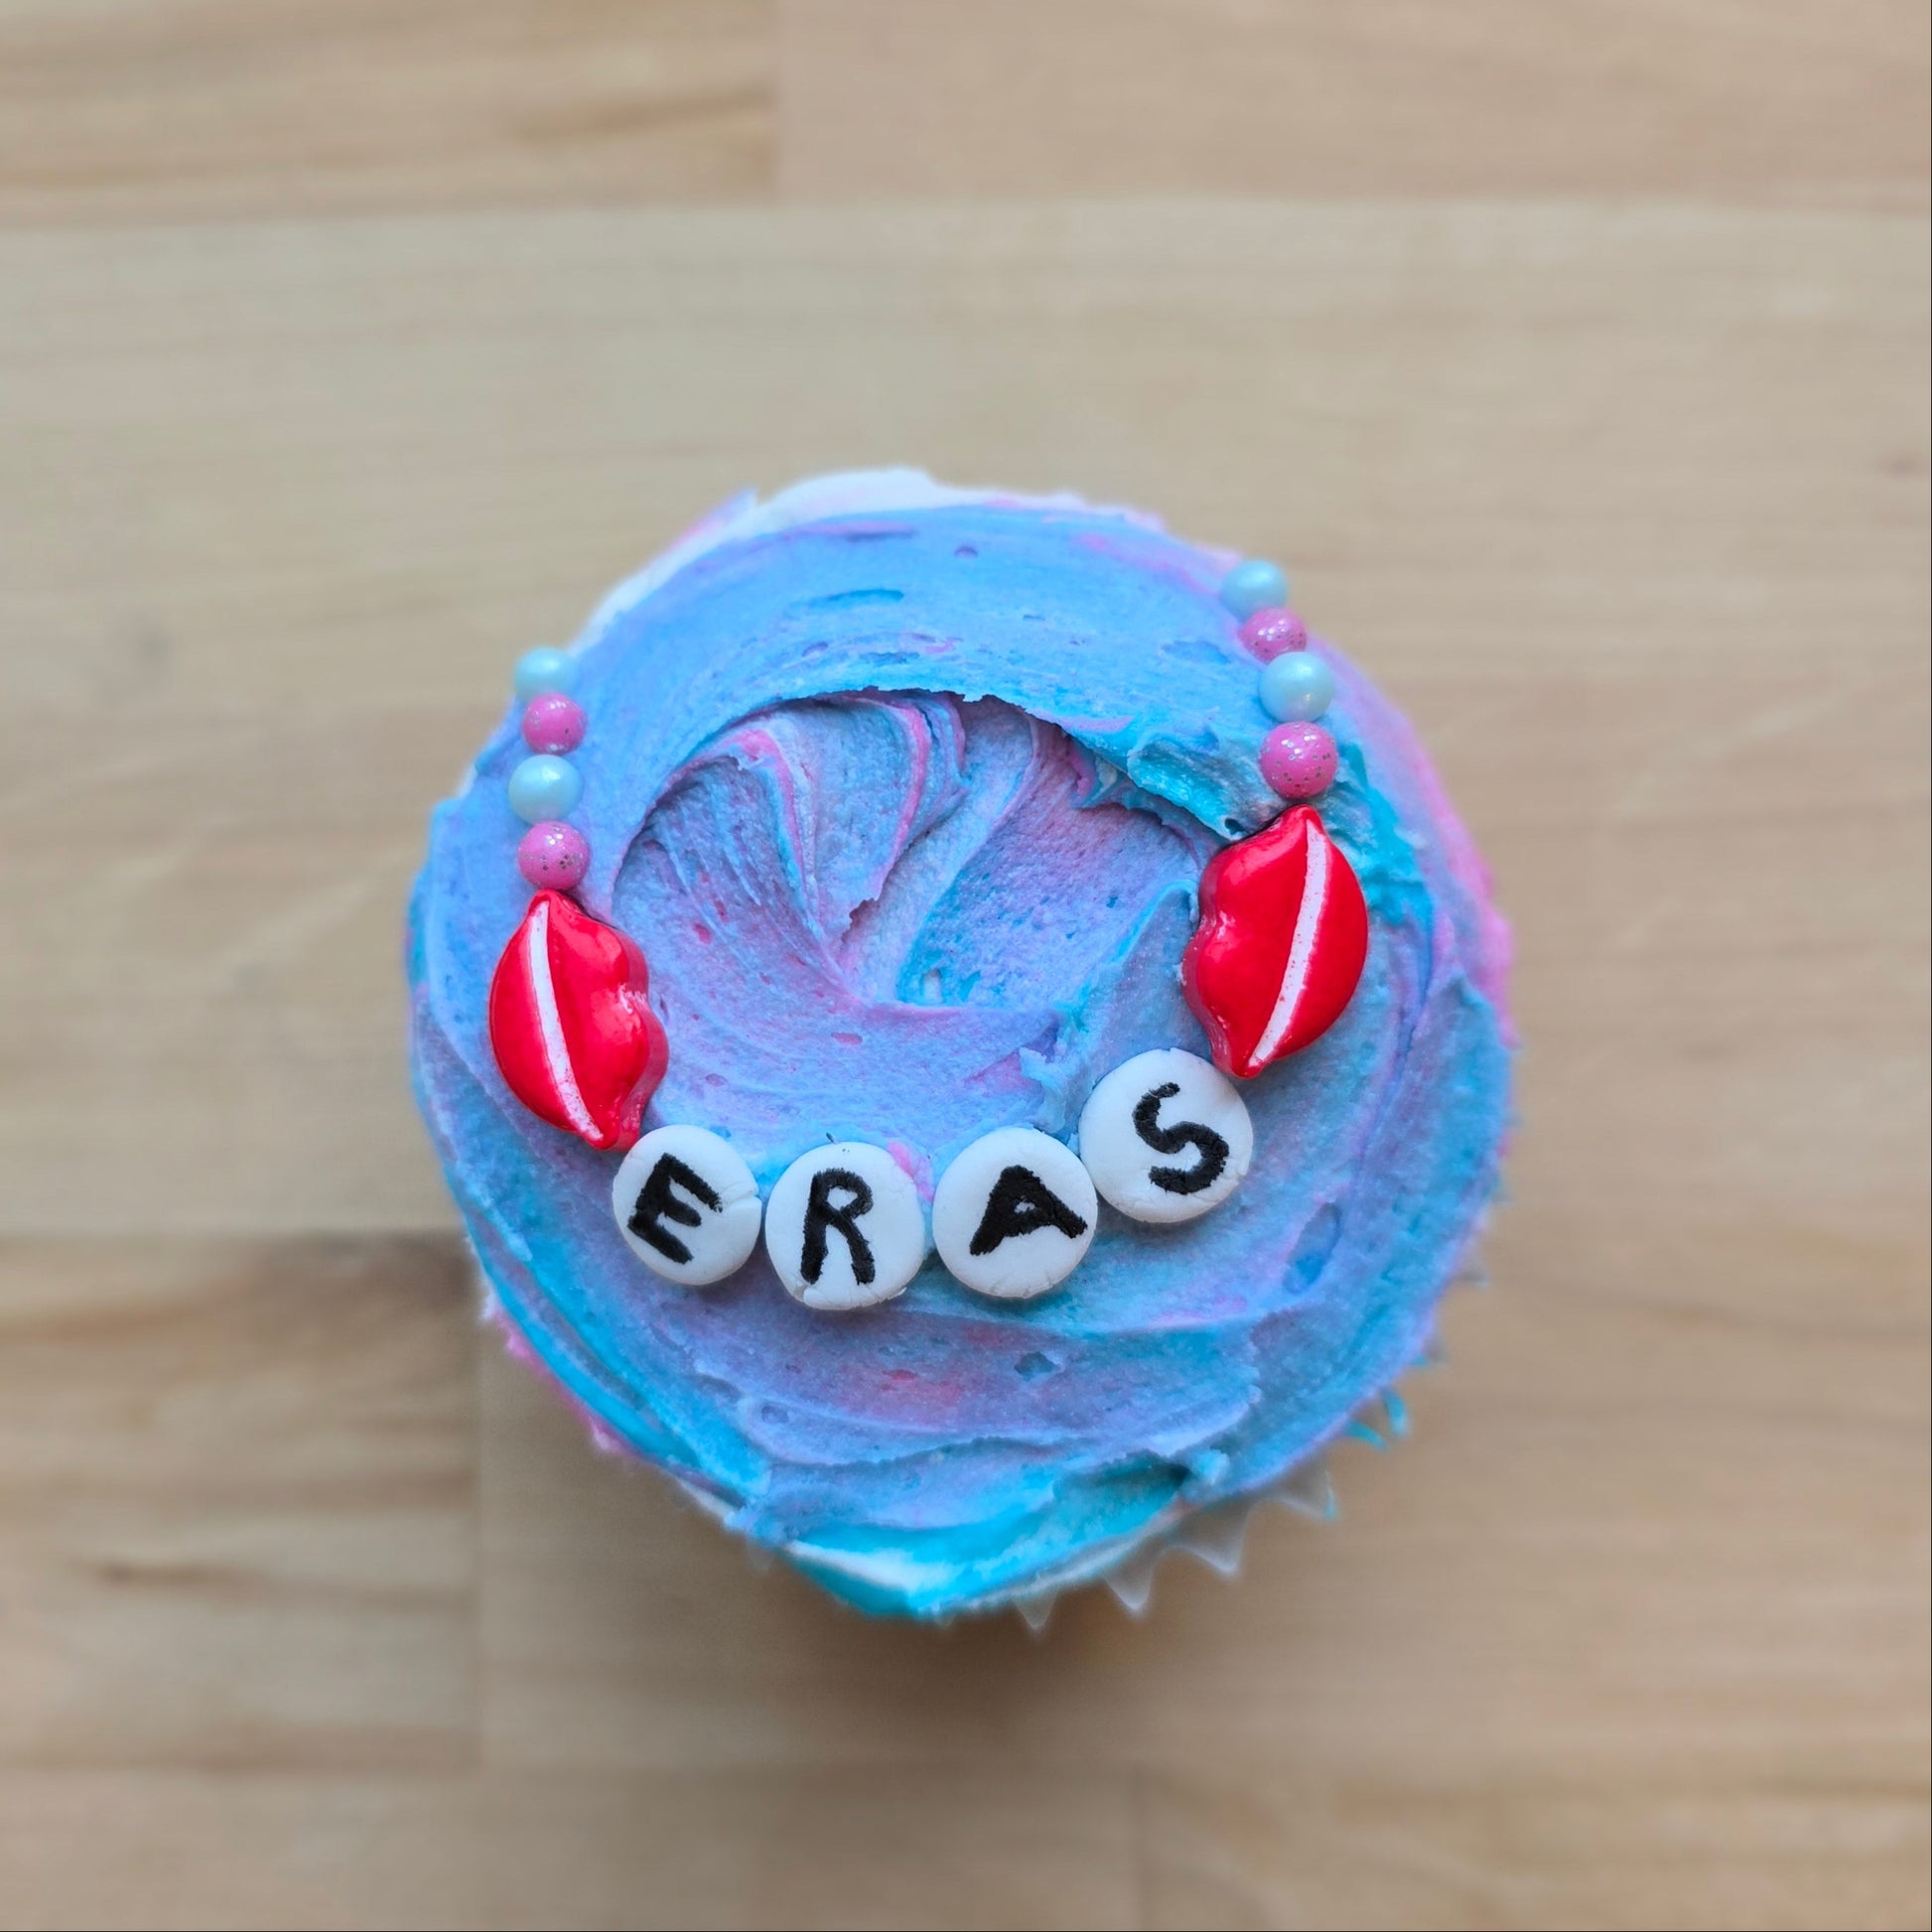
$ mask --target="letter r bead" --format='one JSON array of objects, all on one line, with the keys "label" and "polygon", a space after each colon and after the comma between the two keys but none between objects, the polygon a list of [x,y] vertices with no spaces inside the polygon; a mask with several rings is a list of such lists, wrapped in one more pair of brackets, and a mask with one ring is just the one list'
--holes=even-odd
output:
[{"label": "letter r bead", "polygon": [[924,1211],[912,1179],[883,1148],[848,1141],[815,1148],[792,1163],[773,1186],[765,1213],[764,1242],[774,1269],[789,1295],[812,1310],[852,1311],[892,1299],[903,1291],[925,1259],[926,1241]]}]

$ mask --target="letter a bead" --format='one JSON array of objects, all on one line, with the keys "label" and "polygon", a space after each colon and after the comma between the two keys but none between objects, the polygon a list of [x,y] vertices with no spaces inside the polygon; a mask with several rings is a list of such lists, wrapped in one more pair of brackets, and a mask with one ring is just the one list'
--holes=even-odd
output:
[{"label": "letter a bead", "polygon": [[932,1211],[933,1243],[948,1270],[967,1288],[998,1299],[1027,1300],[1048,1292],[1073,1272],[1092,1243],[1097,1214],[1095,1186],[1078,1158],[1059,1142],[1032,1128],[1007,1127],[973,1141],[947,1168],[936,1188]]},{"label": "letter a bead", "polygon": [[766,1207],[764,1233],[767,1252],[780,1280],[792,1298],[815,1310],[850,1311],[889,1300],[902,1292],[925,1259],[926,1238],[923,1208],[911,1178],[883,1148],[848,1141],[815,1148],[792,1163],[774,1184]]},{"label": "letter a bead", "polygon": [[1145,1223],[1176,1223],[1193,1219],[1223,1202],[1246,1175],[1253,1156],[1253,1127],[1246,1105],[1231,1081],[1210,1063],[1179,1048],[1146,1051],[1111,1071],[1095,1088],[1082,1113],[1079,1128],[1080,1156],[1100,1194],[1120,1212]]},{"label": "letter a bead", "polygon": [[660,1278],[686,1286],[707,1287],[736,1272],[752,1254],[760,1233],[761,1208],[756,1180],[744,1158],[721,1136],[693,1125],[670,1125],[653,1130],[637,1142],[619,1168],[613,1186],[613,1202],[619,1228],[631,1251]]}]

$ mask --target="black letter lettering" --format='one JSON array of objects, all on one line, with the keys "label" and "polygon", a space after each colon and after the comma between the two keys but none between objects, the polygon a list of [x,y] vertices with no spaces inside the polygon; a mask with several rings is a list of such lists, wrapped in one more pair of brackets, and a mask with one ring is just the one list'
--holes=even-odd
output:
[{"label": "black letter lettering", "polygon": [[1017,1165],[1004,1168],[991,1191],[981,1220],[968,1248],[974,1257],[990,1253],[1008,1238],[1027,1234],[1050,1225],[1071,1238],[1085,1233],[1087,1224],[1032,1171]]},{"label": "black letter lettering", "polygon": [[698,1173],[672,1154],[665,1153],[653,1165],[637,1196],[627,1226],[630,1232],[676,1264],[692,1260],[690,1248],[662,1224],[667,1220],[689,1227],[698,1227],[703,1219],[698,1209],[672,1191],[678,1185],[713,1211],[721,1208],[721,1197]]},{"label": "black letter lettering", "polygon": [[1179,1195],[1195,1194],[1212,1185],[1225,1169],[1230,1153],[1229,1143],[1202,1123],[1184,1121],[1164,1129],[1159,1123],[1160,1103],[1181,1091],[1176,1083],[1167,1083],[1145,1094],[1134,1110],[1133,1119],[1137,1133],[1144,1143],[1161,1154],[1175,1154],[1190,1146],[1199,1150],[1200,1159],[1192,1168],[1155,1167],[1150,1172],[1150,1179],[1163,1190]]},{"label": "black letter lettering", "polygon": [[[855,1283],[864,1286],[875,1281],[876,1269],[873,1252],[856,1222],[875,1204],[872,1189],[860,1175],[846,1169],[828,1168],[813,1173],[805,1216],[800,1271],[807,1283],[818,1283],[827,1258],[827,1230],[835,1227],[847,1241]],[[832,1203],[832,1189],[842,1188],[849,1197],[841,1205]]]}]

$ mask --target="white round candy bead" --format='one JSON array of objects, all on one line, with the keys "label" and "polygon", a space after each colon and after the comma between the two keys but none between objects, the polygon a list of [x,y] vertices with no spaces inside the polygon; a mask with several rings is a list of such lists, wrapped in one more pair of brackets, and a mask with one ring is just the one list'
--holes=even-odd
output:
[{"label": "white round candy bead", "polygon": [[1253,1156],[1253,1127],[1246,1105],[1231,1081],[1209,1062],[1176,1047],[1145,1052],[1111,1071],[1094,1089],[1079,1120],[1079,1155],[1100,1194],[1121,1213],[1148,1223],[1176,1223],[1193,1219],[1224,1201],[1246,1175]]},{"label": "white round candy bead", "polygon": [[773,1186],[764,1217],[765,1245],[776,1273],[793,1298],[815,1310],[846,1311],[889,1300],[902,1292],[925,1259],[926,1238],[923,1208],[912,1180],[884,1149],[849,1141],[815,1148],[791,1164]]},{"label": "white round candy bead", "polygon": [[638,1141],[620,1166],[613,1183],[613,1203],[620,1229],[631,1251],[661,1278],[687,1286],[710,1286],[736,1271],[749,1258],[759,1239],[761,1211],[756,1179],[742,1156],[720,1136],[696,1126],[672,1125],[653,1130]]},{"label": "white round candy bead", "polygon": [[932,1241],[947,1269],[970,1290],[999,1299],[1024,1300],[1042,1295],[1062,1282],[1082,1260],[1094,1236],[1098,1205],[1094,1185],[1081,1162],[1063,1144],[1032,1128],[1007,1126],[973,1141],[948,1167],[937,1185],[932,1208]]}]

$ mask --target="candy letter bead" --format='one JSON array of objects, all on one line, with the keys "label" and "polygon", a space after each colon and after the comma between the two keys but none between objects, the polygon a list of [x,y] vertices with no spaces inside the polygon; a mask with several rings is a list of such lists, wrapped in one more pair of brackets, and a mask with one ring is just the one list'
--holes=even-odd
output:
[{"label": "candy letter bead", "polygon": [[1330,669],[1321,658],[1304,649],[1275,656],[1261,672],[1259,686],[1262,705],[1278,721],[1311,721],[1324,715],[1332,700],[1335,687]]},{"label": "candy letter bead", "polygon": [[1269,608],[1257,612],[1242,622],[1239,632],[1242,643],[1256,658],[1269,662],[1286,652],[1304,650],[1308,642],[1308,633],[1301,620],[1292,612],[1279,608]]},{"label": "candy letter bead", "polygon": [[515,814],[530,823],[565,818],[574,808],[582,794],[582,779],[576,769],[560,757],[539,754],[524,759],[513,771],[507,785],[508,801]]},{"label": "candy letter bead", "polygon": [[534,753],[567,754],[577,749],[583,741],[587,726],[586,714],[574,700],[560,693],[540,694],[527,705],[522,722],[522,733],[526,744]]},{"label": "candy letter bead", "polygon": [[619,1226],[630,1250],[659,1277],[688,1287],[710,1286],[737,1271],[750,1256],[759,1237],[761,1208],[755,1176],[741,1155],[719,1135],[695,1126],[673,1125],[655,1129],[636,1143],[619,1169],[613,1184],[613,1203]]},{"label": "candy letter bead", "polygon": [[1206,1061],[1177,1047],[1145,1052],[1111,1071],[1092,1091],[1079,1123],[1080,1158],[1100,1194],[1120,1212],[1142,1222],[1178,1223],[1201,1216],[1227,1198],[1246,1175],[1253,1157],[1253,1127],[1245,1103],[1230,1081]]},{"label": "candy letter bead", "polygon": [[1261,610],[1287,605],[1289,583],[1278,565],[1263,560],[1249,559],[1238,564],[1223,581],[1219,594],[1224,605],[1238,620],[1245,620]]},{"label": "candy letter bead", "polygon": [[488,996],[487,1025],[494,1057],[510,1091],[534,1114],[599,1149],[628,1148],[637,1137],[642,1108],[662,1077],[668,1057],[664,1031],[647,1004],[647,974],[642,955],[626,936],[595,918],[558,892],[539,891],[495,967]]},{"label": "candy letter bead", "polygon": [[1224,848],[1209,861],[1199,884],[1201,919],[1182,956],[1185,997],[1208,1034],[1216,1066],[1244,1079],[1317,1038],[1345,1011],[1367,958],[1367,912],[1359,882],[1311,807],[1298,805],[1260,833]]},{"label": "candy letter bead", "polygon": [[1032,1128],[1008,1127],[991,1132],[970,1145],[948,1166],[935,1190],[932,1211],[932,1241],[947,1269],[967,1288],[996,1299],[1025,1300],[1046,1293],[1066,1278],[1083,1258],[1093,1238],[1098,1207],[1094,1184],[1080,1161],[1061,1143]]},{"label": "candy letter bead", "polygon": [[1338,755],[1333,736],[1319,723],[1295,722],[1278,725],[1266,736],[1258,762],[1264,779],[1278,795],[1297,803],[1317,796],[1332,783],[1338,764]]},{"label": "candy letter bead", "polygon": [[888,1300],[901,1293],[924,1261],[926,1242],[923,1208],[911,1178],[885,1150],[866,1144],[848,1142],[816,1147],[789,1166],[772,1188],[765,1212],[764,1240],[772,1264],[787,1292],[810,1309],[847,1311]]},{"label": "candy letter bead", "polygon": [[546,647],[529,650],[518,660],[514,675],[514,688],[517,698],[527,703],[543,694],[568,691],[575,681],[575,665],[569,654],[559,649]]},{"label": "candy letter bead", "polygon": [[517,850],[518,870],[526,881],[535,888],[567,891],[580,882],[588,866],[590,851],[588,840],[577,828],[557,821],[542,821],[532,826],[521,838]]}]

